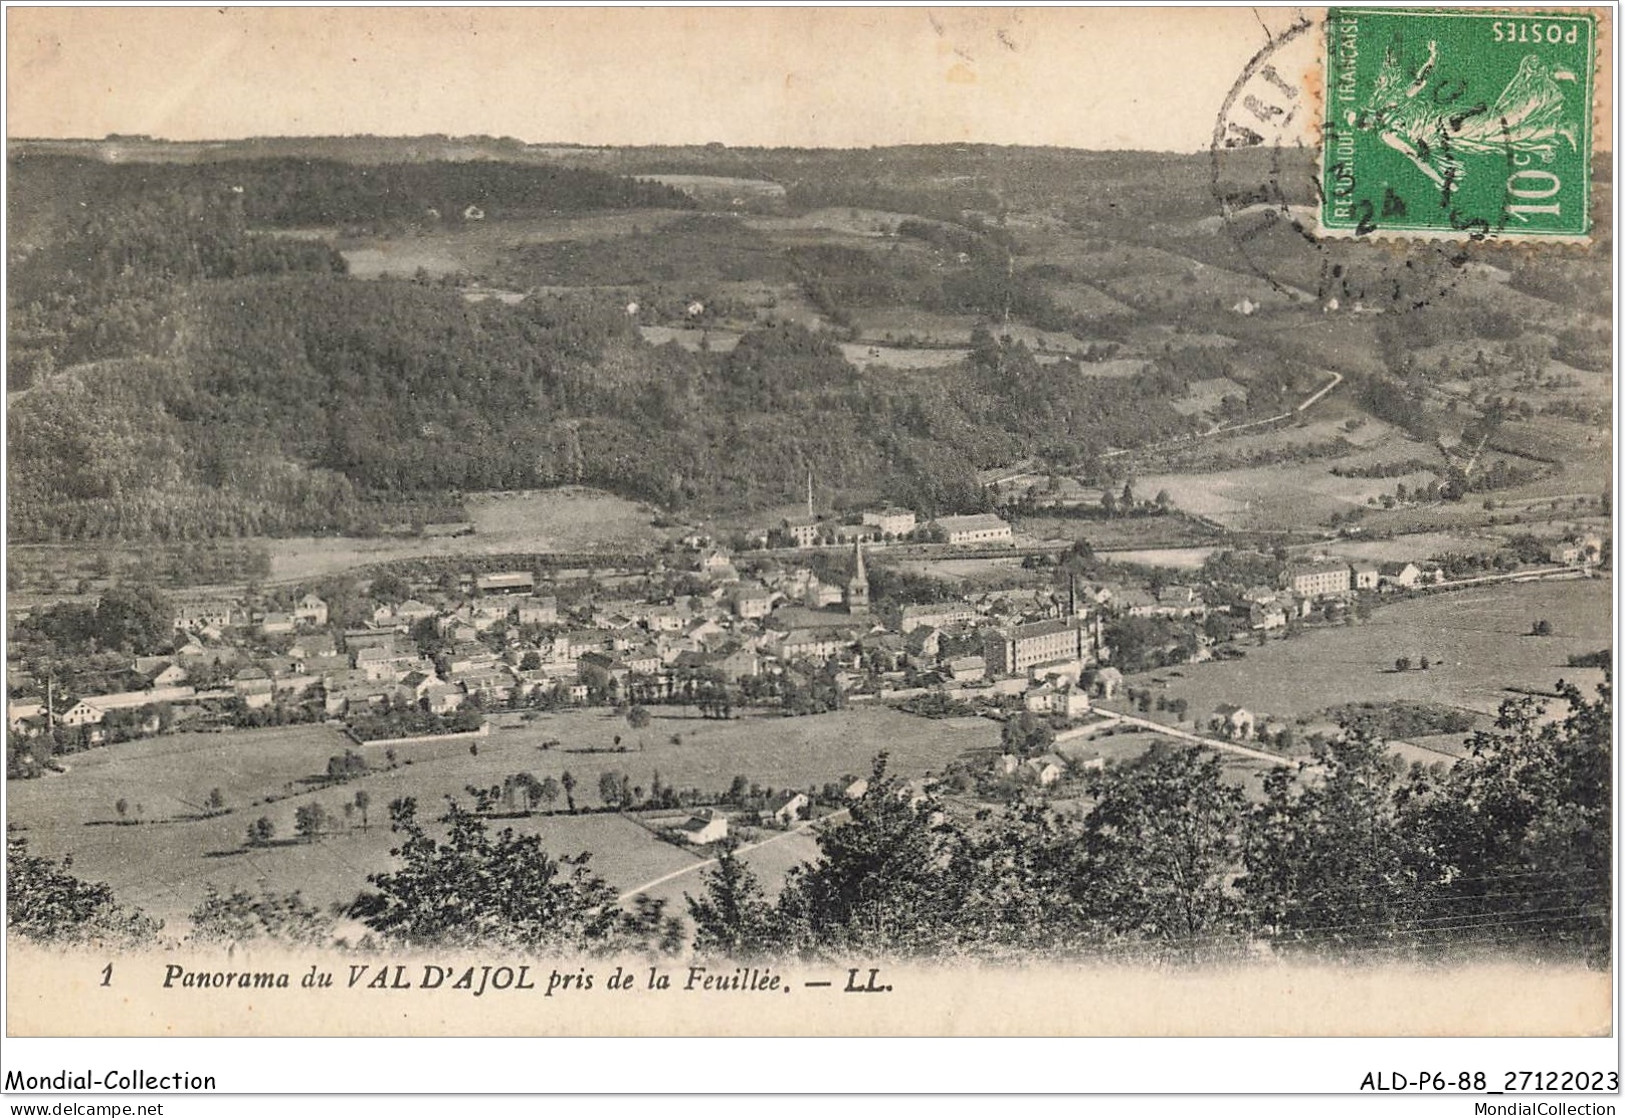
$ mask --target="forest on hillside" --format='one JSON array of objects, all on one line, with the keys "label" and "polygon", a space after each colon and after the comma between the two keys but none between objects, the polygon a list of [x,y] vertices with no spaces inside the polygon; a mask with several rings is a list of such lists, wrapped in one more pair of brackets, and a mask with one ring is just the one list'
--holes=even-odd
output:
[{"label": "forest on hillside", "polygon": [[[1024,343],[978,331],[968,361],[924,375],[861,378],[829,334],[784,321],[760,321],[726,354],[647,344],[613,294],[582,290],[471,304],[453,287],[419,280],[353,280],[327,243],[267,234],[262,226],[312,221],[381,222],[463,194],[578,210],[686,202],[660,186],[592,172],[530,166],[427,164],[379,168],[263,160],[218,165],[117,167],[70,160],[14,160],[9,427],[13,540],[158,539],[320,532],[371,533],[432,494],[583,483],[670,508],[743,509],[783,501],[811,469],[829,484],[940,514],[987,507],[974,472],[1044,449],[1071,461],[1192,430],[1194,421],[1170,407],[1169,392],[1204,370],[1167,366],[1113,379],[1081,378],[1071,360],[1041,365]],[[976,268],[952,297],[969,309],[1006,297],[976,291]],[[1019,281],[984,267],[987,283]],[[795,258],[804,271],[822,257]]]}]

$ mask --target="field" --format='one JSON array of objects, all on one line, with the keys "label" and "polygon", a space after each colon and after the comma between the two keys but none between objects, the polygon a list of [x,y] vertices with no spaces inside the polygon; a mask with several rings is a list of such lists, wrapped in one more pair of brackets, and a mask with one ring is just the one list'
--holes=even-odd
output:
[{"label": "field", "polygon": [[1323,523],[1330,515],[1366,506],[1367,498],[1393,492],[1399,483],[1410,487],[1433,479],[1432,473],[1415,473],[1392,478],[1343,478],[1330,473],[1329,462],[1307,462],[1193,473],[1151,474],[1137,478],[1137,489],[1152,493],[1167,489],[1176,507],[1216,521],[1236,530],[1292,530]]},{"label": "field", "polygon": [[658,326],[640,326],[639,331],[643,338],[652,345],[663,345],[674,341],[682,348],[691,352],[706,350],[719,353],[731,352],[738,345],[740,334],[728,331]]},{"label": "field", "polygon": [[701,201],[732,204],[769,199],[782,199],[785,193],[784,185],[771,181],[722,176],[690,174],[644,174],[636,177],[662,183],[682,191]]},{"label": "field", "polygon": [[1185,416],[1198,415],[1218,408],[1225,396],[1230,395],[1245,401],[1248,396],[1245,387],[1227,377],[1218,377],[1192,381],[1188,386],[1188,393],[1185,397],[1172,401],[1170,406]]},{"label": "field", "polygon": [[1135,313],[1131,308],[1095,288],[1079,283],[1050,285],[1046,287],[1046,293],[1057,306],[1074,314],[1095,318],[1130,317]]},{"label": "field", "polygon": [[[1307,463],[1310,467],[1329,470],[1332,465],[1370,465],[1383,462],[1438,458],[1437,451],[1426,444],[1415,442],[1380,420],[1366,419],[1351,432],[1344,422],[1355,415],[1346,396],[1339,389],[1316,403],[1308,414],[1314,418],[1301,418],[1291,425],[1231,433],[1143,457],[1148,461],[1159,459],[1177,463],[1181,472],[1213,468],[1295,448],[1341,442],[1349,444],[1349,449],[1336,458]],[[1188,409],[1189,400],[1177,400],[1173,404],[1181,410]]]},{"label": "field", "polygon": [[[1177,748],[1197,748],[1186,740],[1164,737],[1151,730],[1125,724],[1095,734],[1071,739],[1057,745],[1055,752],[1072,760],[1097,755],[1110,765],[1126,764],[1137,760],[1155,745],[1164,744]],[[1241,789],[1250,802],[1258,803],[1265,799],[1264,778],[1275,766],[1263,761],[1220,750],[1213,750],[1222,762],[1221,777],[1226,783]],[[1077,809],[1086,810],[1091,804],[1085,795],[1074,802]],[[1114,708],[1125,709],[1120,703],[1112,703]]]},{"label": "field", "polygon": [[1540,454],[1560,458],[1562,469],[1527,485],[1496,492],[1493,496],[1510,500],[1564,496],[1572,494],[1595,494],[1609,490],[1612,482],[1612,438],[1606,426],[1598,428],[1567,420],[1543,417],[1533,421],[1512,425],[1497,435],[1495,442],[1513,441]]},{"label": "field", "polygon": [[969,350],[946,348],[912,348],[856,343],[840,343],[840,349],[847,360],[856,367],[863,370],[874,368],[887,369],[916,370],[941,368],[953,365],[967,359]]},{"label": "field", "polygon": [[[1214,535],[1209,529],[1184,516],[1170,515],[1105,519],[1059,517],[1042,515],[1014,518],[1015,531],[1028,538],[1039,540],[1086,540],[1096,552],[1106,551],[1181,548],[1211,541]],[[1155,489],[1140,490],[1150,496]]]},{"label": "field", "polygon": [[894,235],[899,224],[906,220],[917,219],[915,215],[867,208],[830,207],[812,210],[804,214],[789,216],[755,216],[745,219],[744,224],[753,229],[771,234],[792,235],[819,232],[830,233],[849,238],[877,239]]},{"label": "field", "polygon": [[1335,547],[1336,554],[1341,557],[1379,562],[1419,561],[1447,553],[1476,554],[1491,554],[1504,546],[1506,536],[1490,532],[1425,532],[1395,536],[1389,539],[1362,541],[1338,541]]},{"label": "field", "polygon": [[[376,770],[362,779],[327,789],[303,784],[349,741],[329,726],[171,735],[73,755],[67,774],[8,784],[8,812],[39,854],[74,857],[75,871],[87,879],[108,881],[119,897],[173,921],[192,909],[208,884],[302,892],[320,905],[349,899],[365,885],[366,874],[390,867],[387,803],[402,796],[415,796],[424,814],[437,814],[447,794],[464,798],[464,785],[488,786],[521,771],[543,778],[574,772],[578,806],[599,808],[598,780],[603,772],[625,773],[639,787],[649,788],[657,771],[662,783],[720,792],[738,773],[765,787],[805,787],[868,771],[878,749],[889,750],[894,771],[907,776],[940,769],[965,752],[997,743],[998,726],[983,720],[930,721],[886,709],[864,709],[796,719],[756,716],[721,723],[678,708],[655,708],[652,725],[638,732],[607,710],[565,712],[490,733],[474,757],[463,742],[444,742],[395,747],[399,766],[390,770],[381,747],[360,748]],[[697,862],[697,855],[661,841],[631,818],[611,814],[569,815],[559,814],[510,821],[517,830],[540,832],[553,853],[593,852],[592,867],[620,890],[633,889]],[[340,831],[312,843],[292,842],[295,809],[315,800],[340,819]],[[771,885],[810,849],[810,837],[787,838],[758,854]],[[274,822],[279,843],[251,851],[242,846],[246,826],[263,814]],[[367,830],[356,813],[346,823],[339,807],[362,788],[372,796]],[[221,789],[230,813],[202,819],[200,805],[215,786]],[[130,824],[120,825],[114,804],[126,799]],[[630,752],[610,753],[618,734]],[[563,748],[538,748],[551,738],[564,742]],[[675,886],[696,889],[692,877]]]},{"label": "field", "polygon": [[910,573],[957,583],[975,582],[1008,585],[1037,580],[1034,574],[1023,569],[1021,557],[1003,557],[955,559],[951,558],[908,560],[896,562],[896,568]]},{"label": "field", "polygon": [[474,535],[454,538],[370,539],[326,537],[299,537],[266,541],[271,555],[271,579],[281,581],[319,577],[361,565],[422,556],[450,556],[554,551],[571,552],[623,549],[640,550],[651,546],[659,534],[650,526],[654,515],[642,505],[598,491],[569,486],[551,491],[473,494],[464,501],[476,530]]},{"label": "field", "polygon": [[1207,558],[1219,548],[1207,547],[1186,547],[1182,548],[1151,548],[1127,550],[1096,550],[1097,557],[1116,563],[1167,568],[1177,570],[1200,570]]},{"label": "field", "polygon": [[[1596,674],[1567,668],[1567,656],[1610,647],[1613,639],[1610,579],[1499,585],[1437,594],[1380,607],[1365,624],[1314,630],[1260,647],[1245,645],[1245,659],[1184,666],[1178,678],[1163,670],[1134,677],[1131,684],[1144,687],[1154,677],[1166,680],[1165,695],[1188,700],[1192,716],[1203,720],[1219,703],[1239,703],[1257,716],[1308,717],[1342,702],[1408,700],[1437,702],[1482,714],[1494,714],[1512,686],[1547,690],[1561,678],[1580,679]],[[1425,654],[1435,664],[1428,670],[1394,671],[1395,660],[1404,655],[1416,663]],[[1527,635],[1536,619],[1550,619],[1554,635],[1542,638]]]},{"label": "field", "polygon": [[890,307],[886,308],[864,308],[854,313],[860,328],[859,341],[864,342],[902,342],[911,338],[924,345],[943,346],[966,346],[978,319],[970,315],[949,315],[916,308]]},{"label": "field", "polygon": [[439,229],[391,236],[357,237],[345,236],[337,229],[298,230],[295,235],[331,239],[345,258],[351,275],[365,280],[383,276],[412,277],[420,267],[431,275],[488,274],[507,252],[518,246],[559,242],[590,242],[655,228],[687,215],[684,211],[646,209],[587,215],[469,222]]}]

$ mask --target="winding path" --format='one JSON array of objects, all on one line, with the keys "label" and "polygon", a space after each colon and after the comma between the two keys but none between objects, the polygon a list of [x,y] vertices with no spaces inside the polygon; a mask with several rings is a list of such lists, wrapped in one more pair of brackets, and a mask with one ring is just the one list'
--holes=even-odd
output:
[{"label": "winding path", "polygon": [[1344,376],[1334,370],[1322,370],[1331,377],[1330,381],[1291,409],[1269,417],[1235,424],[1217,426],[1204,432],[1145,446],[1107,451],[1100,456],[1106,458],[1189,445],[1203,439],[1264,427],[1301,414],[1343,383]]},{"label": "winding path", "polygon": [[[616,900],[623,903],[658,886],[716,864],[719,859],[712,857],[666,874],[620,894]],[[847,814],[849,810],[844,808],[815,820],[810,820],[786,831],[752,844],[739,846],[734,853],[740,855],[781,840],[802,833],[818,824],[835,820]]]},{"label": "winding path", "polygon": [[1252,760],[1265,762],[1280,767],[1295,767],[1301,758],[1293,758],[1252,748],[1228,741],[1204,736],[1174,728],[1154,721],[1097,709],[1096,713],[1115,722],[1131,724],[1154,732],[1216,750],[1231,753]]}]

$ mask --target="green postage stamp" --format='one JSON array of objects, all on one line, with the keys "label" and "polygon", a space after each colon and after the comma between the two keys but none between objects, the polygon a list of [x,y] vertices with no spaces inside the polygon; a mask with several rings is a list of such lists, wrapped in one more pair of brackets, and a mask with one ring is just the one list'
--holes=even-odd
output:
[{"label": "green postage stamp", "polygon": [[1456,238],[1583,240],[1590,231],[1590,167],[1596,19],[1593,14],[1500,9],[1448,10],[1331,8],[1326,23],[1326,74],[1320,227],[1332,236],[1399,235]]}]

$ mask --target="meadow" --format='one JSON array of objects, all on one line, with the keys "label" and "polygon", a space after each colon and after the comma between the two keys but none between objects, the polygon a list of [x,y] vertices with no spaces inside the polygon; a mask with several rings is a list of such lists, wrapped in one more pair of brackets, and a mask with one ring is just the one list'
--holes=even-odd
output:
[{"label": "meadow", "polygon": [[879,369],[917,370],[943,368],[959,363],[969,356],[969,350],[948,348],[914,348],[858,343],[840,343],[840,349],[847,360],[860,370]]},{"label": "meadow", "polygon": [[[729,721],[704,720],[692,709],[656,707],[651,725],[640,732],[606,709],[563,712],[491,731],[474,756],[464,741],[395,746],[396,766],[391,769],[383,747],[360,747],[373,769],[365,777],[330,787],[305,782],[325,770],[328,758],[353,745],[336,728],[320,726],[162,736],[72,755],[68,773],[8,783],[8,812],[39,854],[73,857],[76,874],[111,884],[119,898],[172,921],[183,919],[209,885],[301,892],[322,906],[349,900],[366,885],[366,875],[391,868],[387,805],[397,797],[415,797],[423,814],[437,814],[449,794],[469,803],[464,786],[488,787],[522,771],[542,779],[574,773],[578,808],[600,809],[600,774],[625,774],[638,788],[650,788],[657,773],[662,784],[720,793],[738,774],[763,787],[810,787],[868,772],[879,749],[889,751],[894,772],[913,777],[998,742],[998,725],[982,720],[931,721],[879,707],[797,718],[754,715]],[[701,856],[658,839],[633,816],[604,813],[569,815],[563,797],[547,812],[495,823],[539,835],[553,854],[591,852],[591,867],[622,892],[698,863]],[[811,837],[798,836],[757,854],[775,882],[810,850]],[[334,830],[311,843],[294,839],[295,811],[318,802],[334,817]],[[263,814],[276,826],[275,843],[249,849],[243,841],[247,826]],[[220,788],[228,813],[205,818],[201,807],[212,789]],[[341,810],[362,789],[372,798],[365,827],[360,812]],[[128,803],[123,823],[114,805],[122,798]],[[628,752],[613,752],[617,735]]]},{"label": "meadow", "polygon": [[421,229],[406,233],[354,236],[337,229],[310,229],[296,231],[301,236],[333,240],[344,257],[350,274],[356,278],[413,277],[419,268],[434,276],[490,273],[509,251],[524,245],[564,242],[591,242],[654,229],[688,215],[682,210],[639,209],[602,213],[531,218],[496,219]]},{"label": "meadow", "polygon": [[[1265,715],[1310,719],[1335,704],[1365,701],[1415,700],[1441,703],[1481,715],[1493,715],[1515,686],[1547,691],[1560,679],[1589,679],[1597,674],[1567,668],[1567,657],[1612,645],[1611,579],[1589,579],[1498,585],[1439,593],[1382,606],[1363,624],[1313,629],[1291,639],[1272,639],[1262,647],[1243,642],[1244,659],[1187,665],[1176,676],[1165,670],[1132,676],[1131,686],[1153,686],[1166,697],[1187,699],[1192,717],[1202,720],[1220,703],[1242,704],[1262,720]],[[1431,659],[1429,670],[1395,671],[1395,661],[1402,656],[1417,664],[1423,655]],[[1535,620],[1549,619],[1554,632],[1548,637],[1529,636]]]},{"label": "meadow", "polygon": [[325,576],[362,565],[416,557],[448,557],[533,552],[582,552],[602,550],[641,550],[652,546],[662,535],[652,527],[653,512],[641,503],[583,487],[567,487],[551,490],[470,494],[463,502],[476,531],[472,536],[411,538],[303,537],[267,540],[273,581],[293,581]]},{"label": "meadow", "polygon": [[1434,478],[1434,474],[1421,472],[1390,478],[1342,478],[1331,473],[1328,460],[1201,472],[1149,474],[1136,479],[1137,489],[1151,493],[1167,489],[1176,508],[1212,519],[1235,530],[1291,530],[1322,523],[1331,515],[1367,507],[1368,498],[1393,493],[1398,485],[1423,485]]},{"label": "meadow", "polygon": [[699,174],[644,174],[636,177],[662,183],[680,190],[700,201],[724,204],[741,204],[748,201],[775,200],[784,198],[785,189],[782,184],[766,180]]}]

